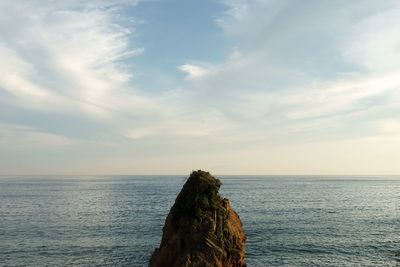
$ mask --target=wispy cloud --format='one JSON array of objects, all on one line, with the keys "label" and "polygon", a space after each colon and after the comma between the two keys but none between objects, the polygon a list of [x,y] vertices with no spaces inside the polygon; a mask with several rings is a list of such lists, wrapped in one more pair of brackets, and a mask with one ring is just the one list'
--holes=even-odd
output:
[{"label": "wispy cloud", "polygon": [[[346,131],[352,131],[354,116],[363,112],[369,112],[370,119],[364,117],[361,122],[373,127],[375,120],[387,118],[397,119],[400,98],[398,92],[400,85],[398,64],[400,37],[395,23],[400,14],[399,4],[391,1],[381,4],[367,0],[362,7],[341,1],[329,4],[316,1],[310,1],[306,3],[296,3],[288,1],[227,1],[228,11],[217,21],[227,35],[233,38],[235,55],[230,57],[223,63],[212,66],[199,79],[188,81],[187,86],[201,96],[207,95],[206,101],[216,97],[220,100],[215,104],[224,113],[237,113],[236,118],[243,118],[243,127],[249,126],[249,119],[254,119],[253,124],[265,124],[257,129],[266,133],[277,130],[277,126],[269,123],[279,121],[280,125],[297,125],[302,122],[308,126],[313,119],[322,128],[321,119],[328,118],[330,124],[342,126],[336,130],[341,139]],[[289,19],[294,11],[298,19]],[[392,56],[388,58],[382,55],[387,52]],[[365,131],[364,135],[371,135],[372,131]],[[379,33],[380,39],[376,40],[375,33]],[[310,11],[312,5],[314,12],[310,15]],[[331,119],[336,119],[338,123],[334,123]]]},{"label": "wispy cloud", "polygon": [[67,146],[76,144],[77,142],[72,139],[65,136],[43,132],[40,132],[34,129],[24,126],[20,125],[0,124],[0,144],[4,147],[12,148],[17,149],[29,149],[30,147],[47,146]]},{"label": "wispy cloud", "polygon": [[[106,1],[12,1],[0,0],[0,123],[1,147],[11,143],[31,143],[45,146],[64,147],[79,144],[81,149],[108,159],[112,166],[113,159],[125,162],[132,158],[150,168],[151,156],[162,166],[175,166],[182,160],[188,164],[198,162],[222,171],[238,166],[243,170],[253,169],[261,172],[284,169],[285,161],[276,159],[290,154],[291,170],[309,171],[321,155],[331,155],[328,150],[336,144],[339,150],[335,155],[344,154],[352,144],[365,154],[376,150],[376,146],[391,147],[385,140],[389,135],[396,147],[400,109],[400,34],[399,30],[400,6],[399,1],[307,1],[245,0],[225,1],[225,10],[217,16],[214,26],[219,28],[228,44],[230,53],[222,60],[207,60],[188,56],[181,62],[165,62],[163,75],[182,72],[186,74],[177,87],[149,90],[143,81],[139,85],[135,74],[141,71],[140,61],[134,59],[144,53],[150,53],[135,33],[138,26],[125,10],[140,4],[139,1],[118,0]],[[367,158],[359,154],[353,162],[358,169]],[[374,170],[381,170],[390,165],[380,162]],[[92,144],[111,144],[113,149],[99,147]],[[164,50],[161,40],[153,49]],[[268,170],[263,159],[275,165]],[[172,158],[167,152],[172,148],[177,155]],[[310,157],[304,157],[299,151],[310,153]],[[183,155],[190,152],[194,158],[190,159]],[[393,156],[396,152],[390,149],[387,155]],[[319,170],[332,171],[330,166]],[[212,157],[207,156],[207,151],[212,151]],[[218,163],[208,164],[207,159]],[[149,158],[139,158],[145,153]],[[163,79],[154,75],[153,80]]]},{"label": "wispy cloud", "polygon": [[30,120],[26,126],[36,128],[41,131],[51,130],[51,124],[45,126],[40,122],[43,112],[74,116],[78,122],[80,117],[88,117],[109,128],[113,123],[115,116],[129,119],[132,113],[144,114],[158,102],[143,96],[131,82],[134,72],[126,60],[143,52],[143,48],[130,43],[136,26],[131,22],[118,15],[121,7],[137,4],[137,1],[20,1],[16,2],[0,1],[0,26],[2,34],[0,41],[0,89],[7,94],[7,105],[16,114],[30,110],[30,116],[36,113],[37,117]]},{"label": "wispy cloud", "polygon": [[1,1],[1,24],[2,38],[0,44],[1,65],[2,77],[0,81],[0,87],[15,96],[15,104],[29,107],[33,109],[45,109],[63,112],[72,112],[76,110],[95,115],[107,113],[107,108],[111,108],[108,102],[110,96],[114,97],[119,94],[129,81],[132,75],[127,65],[123,65],[120,61],[141,52],[142,48],[133,48],[129,42],[130,35],[134,29],[134,25],[123,27],[115,21],[116,4],[127,3],[136,1],[85,1],[85,5],[79,1],[68,1],[64,3],[51,1],[23,1],[16,3]]},{"label": "wispy cloud", "polygon": [[179,65],[178,69],[188,74],[187,78],[189,79],[192,78],[195,78],[203,76],[208,71],[203,67],[199,66],[190,64],[185,64],[180,66]]}]

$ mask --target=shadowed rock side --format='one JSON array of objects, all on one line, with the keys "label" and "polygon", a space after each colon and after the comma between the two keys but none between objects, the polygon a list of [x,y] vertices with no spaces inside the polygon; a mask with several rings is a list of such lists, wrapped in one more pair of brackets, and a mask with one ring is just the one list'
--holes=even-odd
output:
[{"label": "shadowed rock side", "polygon": [[163,230],[163,235],[160,247],[155,250],[150,260],[150,267],[212,266],[221,267],[242,267],[246,266],[244,259],[245,242],[246,238],[243,231],[242,224],[238,215],[231,207],[228,200],[221,198],[218,191],[222,183],[207,172],[199,170],[192,173],[184,185],[168,215]]}]

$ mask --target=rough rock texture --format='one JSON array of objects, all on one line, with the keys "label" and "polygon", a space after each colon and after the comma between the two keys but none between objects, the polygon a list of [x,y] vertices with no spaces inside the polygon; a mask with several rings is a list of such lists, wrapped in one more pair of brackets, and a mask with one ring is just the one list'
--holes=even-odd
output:
[{"label": "rough rock texture", "polygon": [[163,235],[160,247],[155,250],[150,260],[149,267],[174,267],[189,266],[242,267],[246,266],[244,259],[245,242],[246,238],[243,231],[242,224],[238,215],[231,207],[228,200],[221,198],[218,192],[221,185],[220,181],[206,172],[199,170],[192,173],[184,185],[168,215],[163,230]]}]

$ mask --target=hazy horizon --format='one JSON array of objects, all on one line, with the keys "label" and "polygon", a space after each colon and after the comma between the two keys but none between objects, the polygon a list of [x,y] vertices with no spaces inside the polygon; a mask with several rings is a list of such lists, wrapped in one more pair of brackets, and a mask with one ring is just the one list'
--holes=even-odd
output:
[{"label": "hazy horizon", "polygon": [[400,175],[400,2],[394,0],[380,1],[370,0],[360,1],[224,0],[188,1],[166,0],[100,0],[78,1],[24,0],[14,1],[0,0],[0,175],[95,175],[110,174],[187,175],[194,169],[204,169],[214,174],[249,175]]},{"label": "hazy horizon", "polygon": [[[343,179],[348,178],[373,178],[373,180],[384,180],[387,178],[393,178],[400,179],[400,175],[398,174],[333,174],[268,174],[252,174],[240,173],[238,174],[210,173],[214,176],[218,178],[225,178],[229,177],[242,178],[261,177],[276,178],[282,177],[285,178],[294,178],[298,177],[309,178],[321,178],[321,179],[334,177],[335,178]],[[41,178],[52,177],[69,177],[74,178],[87,177],[109,177],[107,178],[116,177],[138,177],[142,178],[149,177],[179,177],[181,176],[185,178],[188,177],[193,170],[187,173],[158,173],[129,174],[125,173],[115,174],[97,174],[85,173],[77,174],[79,173],[61,174],[45,174],[41,173],[35,174],[0,174],[0,177],[4,177],[8,178],[13,177],[37,177]],[[201,170],[208,171],[203,169]]]}]

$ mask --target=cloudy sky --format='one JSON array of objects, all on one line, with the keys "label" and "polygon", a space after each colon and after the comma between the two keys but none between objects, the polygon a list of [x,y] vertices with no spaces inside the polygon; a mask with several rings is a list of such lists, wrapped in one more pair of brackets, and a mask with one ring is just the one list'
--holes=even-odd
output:
[{"label": "cloudy sky", "polygon": [[0,174],[187,174],[193,169],[205,169],[217,174],[400,174],[400,0],[321,1],[317,0],[97,0],[82,1],[74,0],[0,0]]}]

